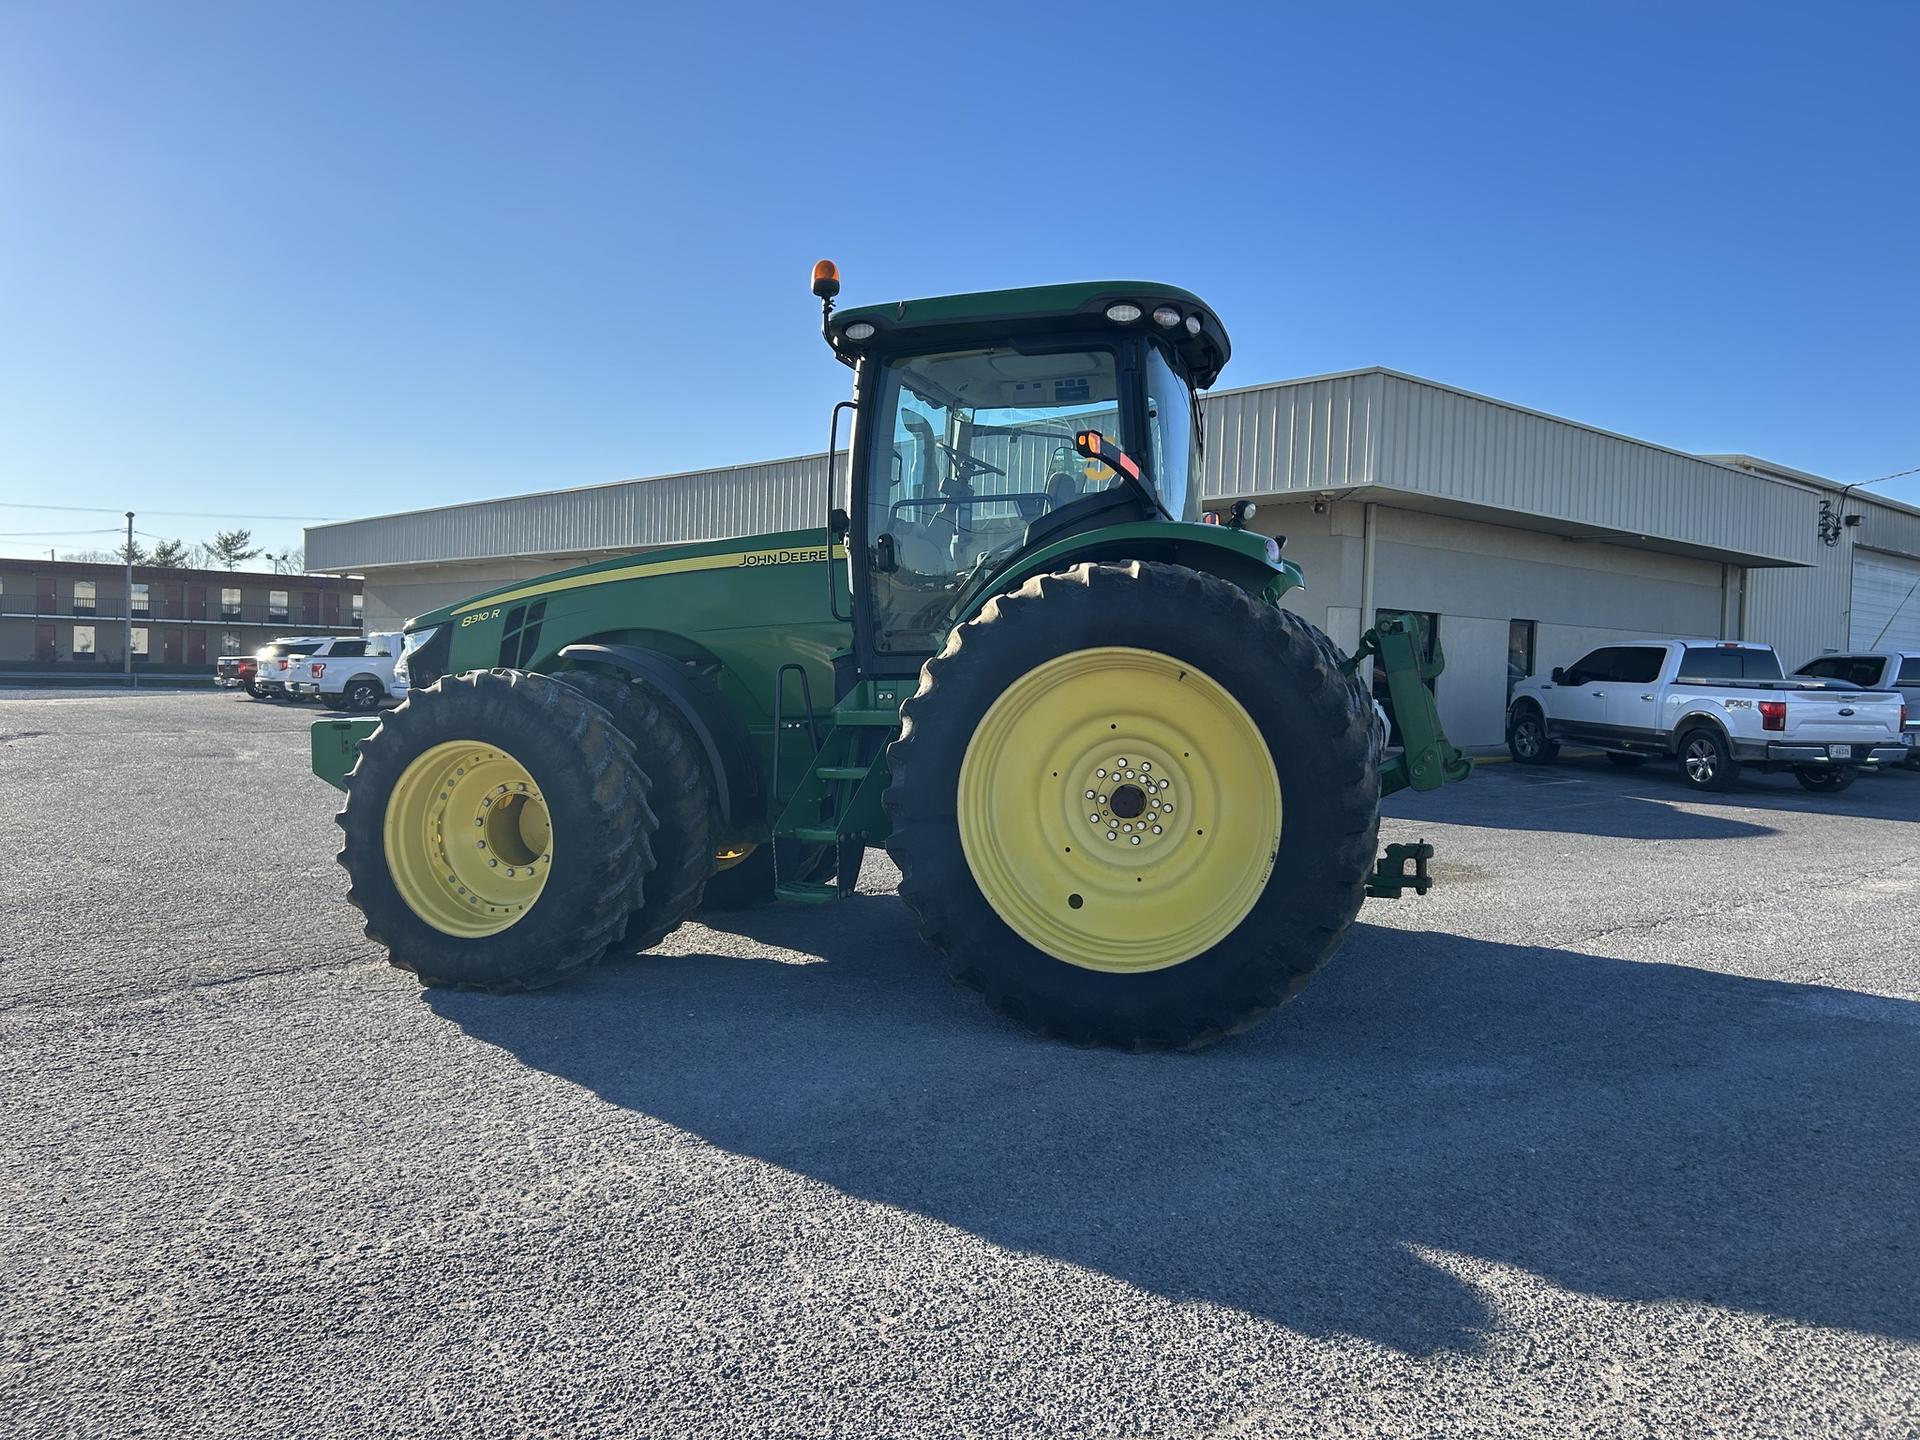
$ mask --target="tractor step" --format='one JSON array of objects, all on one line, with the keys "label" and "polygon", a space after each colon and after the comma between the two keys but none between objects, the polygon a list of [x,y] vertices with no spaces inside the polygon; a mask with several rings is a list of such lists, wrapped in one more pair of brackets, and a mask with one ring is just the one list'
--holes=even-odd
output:
[{"label": "tractor step", "polygon": [[780,831],[781,838],[789,838],[809,843],[836,843],[840,837],[840,831],[830,826],[804,826]]},{"label": "tractor step", "polygon": [[869,773],[869,766],[822,766],[816,768],[814,773],[823,779],[833,781],[863,781]]},{"label": "tractor step", "polygon": [[835,709],[831,716],[833,723],[838,726],[886,728],[895,728],[900,722],[899,710],[871,710]]},{"label": "tractor step", "polygon": [[782,881],[775,885],[775,895],[778,900],[808,904],[822,904],[829,903],[839,898],[839,891],[836,885],[801,881]]}]

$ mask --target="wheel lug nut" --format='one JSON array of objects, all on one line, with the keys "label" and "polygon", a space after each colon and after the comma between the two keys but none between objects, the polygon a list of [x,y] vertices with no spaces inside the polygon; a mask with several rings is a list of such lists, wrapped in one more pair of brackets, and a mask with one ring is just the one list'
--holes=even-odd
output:
[{"label": "wheel lug nut", "polygon": [[1131,843],[1138,846],[1141,842],[1141,838],[1138,834],[1131,837]]},{"label": "wheel lug nut", "polygon": [[1106,837],[1110,842],[1117,839],[1117,833],[1110,829],[1107,833]]}]

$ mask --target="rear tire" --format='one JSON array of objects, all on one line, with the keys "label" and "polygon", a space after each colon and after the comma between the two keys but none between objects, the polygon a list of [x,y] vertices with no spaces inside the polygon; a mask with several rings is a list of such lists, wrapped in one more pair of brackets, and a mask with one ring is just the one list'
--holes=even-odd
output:
[{"label": "rear tire", "polygon": [[[955,629],[903,708],[903,732],[890,748],[890,851],[924,939],[996,1009],[1044,1035],[1135,1049],[1197,1047],[1245,1029],[1293,995],[1332,951],[1357,912],[1376,851],[1380,731],[1366,690],[1339,670],[1338,650],[1313,626],[1214,577],[1177,566],[1136,562],[1087,564],[1030,580]],[[1114,763],[1108,794],[1087,802],[1079,793]]]},{"label": "rear tire", "polygon": [[1716,728],[1700,726],[1683,734],[1678,743],[1680,775],[1691,789],[1721,793],[1732,790],[1739,781],[1740,769],[1726,740]]},{"label": "rear tire", "polygon": [[1558,756],[1560,745],[1549,738],[1542,711],[1535,705],[1523,704],[1515,712],[1508,726],[1507,741],[1510,755],[1515,763],[1535,765],[1552,763]]},{"label": "rear tire", "polygon": [[385,693],[384,688],[376,679],[361,677],[353,680],[346,686],[342,696],[342,708],[354,713],[369,713],[377,710]]},{"label": "rear tire", "polygon": [[451,676],[410,694],[361,745],[338,822],[345,836],[339,859],[352,881],[347,897],[366,916],[365,934],[387,950],[390,962],[430,985],[513,991],[540,988],[597,959],[619,938],[653,860],[649,844],[656,822],[647,802],[648,782],[630,743],[603,709],[548,676],[500,670]]},{"label": "rear tire", "polygon": [[1817,793],[1839,793],[1851,787],[1858,772],[1849,768],[1799,767],[1794,773],[1801,786],[1809,791]]},{"label": "rear tire", "polygon": [[642,898],[633,910],[620,948],[631,953],[650,949],[678,927],[699,904],[713,864],[714,808],[711,787],[691,736],[643,685],[610,673],[567,670],[553,676],[605,709],[633,746],[637,760],[652,781],[649,802],[658,824],[650,842],[656,868],[645,878]]}]

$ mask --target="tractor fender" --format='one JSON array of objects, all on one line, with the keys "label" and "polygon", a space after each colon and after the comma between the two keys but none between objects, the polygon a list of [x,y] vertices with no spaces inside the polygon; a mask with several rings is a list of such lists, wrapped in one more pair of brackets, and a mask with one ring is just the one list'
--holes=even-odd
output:
[{"label": "tractor fender", "polygon": [[559,657],[578,665],[599,665],[619,670],[645,682],[664,696],[699,743],[714,785],[714,800],[728,827],[746,827],[764,818],[765,806],[753,743],[746,726],[717,694],[670,657],[634,645],[622,644],[576,643],[560,649]]},{"label": "tractor fender", "polygon": [[1290,560],[1270,561],[1265,536],[1224,526],[1189,523],[1127,522],[1076,532],[1022,555],[1009,567],[974,585],[954,609],[956,624],[972,618],[990,598],[1016,588],[1035,575],[1060,571],[1082,562],[1142,560],[1175,564],[1206,573],[1275,602],[1281,593],[1304,586],[1301,571]]}]

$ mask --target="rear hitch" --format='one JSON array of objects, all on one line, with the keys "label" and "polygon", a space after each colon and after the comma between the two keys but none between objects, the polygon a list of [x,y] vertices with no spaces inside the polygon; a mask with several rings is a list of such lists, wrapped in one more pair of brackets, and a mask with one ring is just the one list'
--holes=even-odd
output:
[{"label": "rear hitch", "polygon": [[[1366,895],[1371,898],[1398,898],[1408,889],[1423,897],[1432,886],[1433,880],[1428,870],[1428,862],[1434,857],[1434,847],[1426,842],[1421,841],[1411,844],[1388,844],[1367,882]],[[1410,875],[1405,868],[1412,861],[1413,869]]]}]

